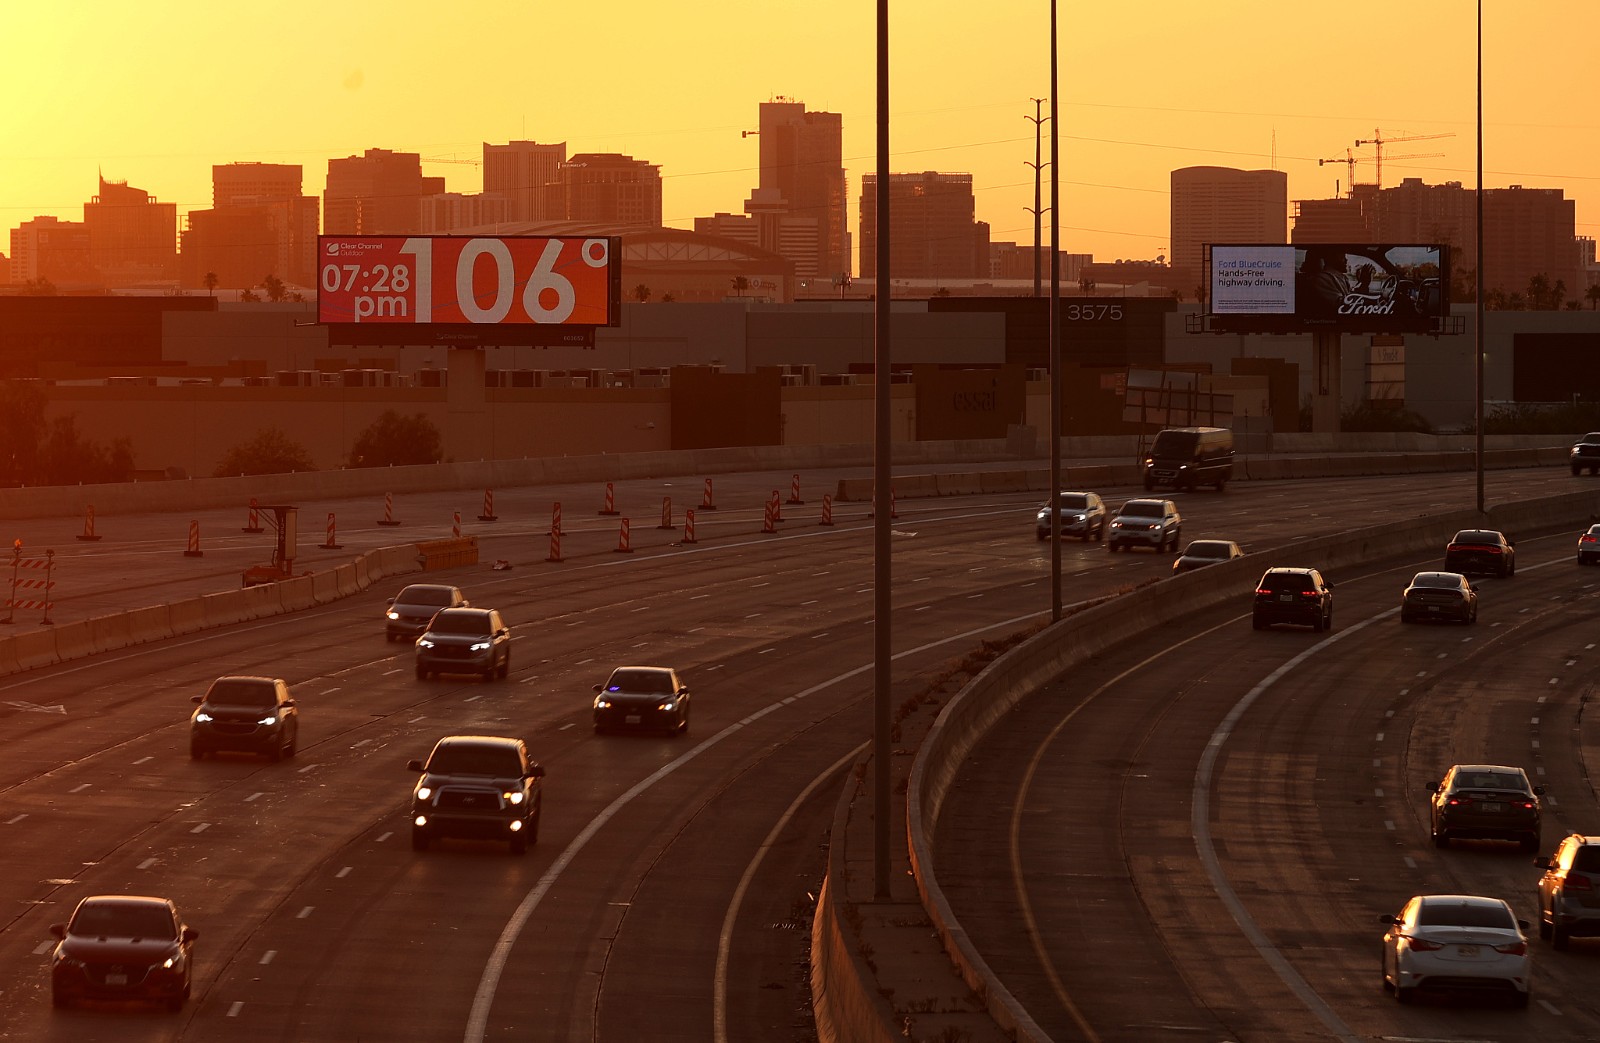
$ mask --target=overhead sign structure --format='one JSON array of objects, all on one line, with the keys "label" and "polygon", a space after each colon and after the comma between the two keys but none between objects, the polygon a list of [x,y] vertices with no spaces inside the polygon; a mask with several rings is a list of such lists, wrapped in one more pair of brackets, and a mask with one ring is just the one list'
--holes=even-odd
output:
[{"label": "overhead sign structure", "polygon": [[1207,328],[1218,331],[1280,333],[1325,331],[1359,333],[1432,333],[1449,314],[1448,248],[1444,245],[1348,244],[1296,244],[1210,245],[1210,285],[1207,306]]},{"label": "overhead sign structure", "polygon": [[537,343],[571,338],[583,328],[620,325],[621,244],[620,237],[464,236],[324,236],[318,238],[318,323],[341,327],[337,338],[366,343]]}]

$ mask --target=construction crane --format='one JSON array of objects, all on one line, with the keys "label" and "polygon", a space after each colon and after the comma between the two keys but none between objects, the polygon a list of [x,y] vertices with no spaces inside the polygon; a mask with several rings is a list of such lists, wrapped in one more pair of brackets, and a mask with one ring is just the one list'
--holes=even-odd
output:
[{"label": "construction crane", "polygon": [[423,157],[421,161],[425,163],[448,164],[456,164],[477,166],[481,166],[482,162],[480,159],[463,159],[440,157]]},{"label": "construction crane", "polygon": [[[1347,148],[1345,158],[1321,159],[1317,160],[1320,166],[1330,163],[1343,163],[1347,165],[1348,175],[1346,196],[1351,197],[1355,196],[1355,163],[1374,158],[1366,156],[1357,156],[1352,148]],[[1392,161],[1417,159],[1438,158],[1445,154],[1439,153],[1411,154],[1387,157]]]},{"label": "construction crane", "polygon": [[1340,159],[1319,159],[1317,165],[1321,166],[1330,163],[1342,162],[1347,164],[1348,174],[1346,184],[1347,190],[1345,195],[1354,197],[1355,164],[1357,159],[1352,148],[1346,148],[1346,158]]},{"label": "construction crane", "polygon": [[[1384,145],[1393,142],[1439,139],[1456,136],[1453,132],[1436,134],[1414,135],[1384,139],[1380,129],[1375,128],[1374,139],[1359,139],[1355,141],[1356,149],[1370,143],[1376,146],[1375,182],[1380,191],[1382,187],[1382,168],[1384,157]],[[1431,154],[1427,156],[1412,156],[1390,157],[1391,160],[1422,158],[1431,158],[1441,154]]]}]

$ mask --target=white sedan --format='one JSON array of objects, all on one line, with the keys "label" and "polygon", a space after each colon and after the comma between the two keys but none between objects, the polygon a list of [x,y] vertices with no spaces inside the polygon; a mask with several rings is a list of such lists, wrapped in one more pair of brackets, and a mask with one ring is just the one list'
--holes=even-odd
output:
[{"label": "white sedan", "polygon": [[1508,997],[1516,1006],[1527,1007],[1531,989],[1526,920],[1519,920],[1505,901],[1495,898],[1461,895],[1424,895],[1411,898],[1397,915],[1378,918],[1388,926],[1383,937],[1383,988],[1394,992],[1400,1003],[1411,1003],[1419,991],[1497,992]]}]

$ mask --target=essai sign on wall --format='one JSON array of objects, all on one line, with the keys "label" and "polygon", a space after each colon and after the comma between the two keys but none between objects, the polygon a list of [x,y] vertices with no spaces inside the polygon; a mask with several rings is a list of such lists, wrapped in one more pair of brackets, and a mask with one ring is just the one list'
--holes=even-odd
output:
[{"label": "essai sign on wall", "polygon": [[620,238],[602,237],[321,236],[318,248],[318,322],[328,324],[395,324],[421,326],[539,325],[614,326],[620,323]]}]

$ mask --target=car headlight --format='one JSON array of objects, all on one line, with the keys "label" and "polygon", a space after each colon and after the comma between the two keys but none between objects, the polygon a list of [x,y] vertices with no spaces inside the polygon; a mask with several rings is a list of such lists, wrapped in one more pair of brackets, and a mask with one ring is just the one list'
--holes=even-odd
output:
[{"label": "car headlight", "polygon": [[508,791],[503,794],[503,798],[509,803],[513,805],[518,805],[522,803],[524,799],[524,794],[520,791]]},{"label": "car headlight", "polygon": [[488,650],[493,643],[486,641],[481,642],[475,642],[471,647],[471,651],[476,652]]},{"label": "car headlight", "polygon": [[1113,528],[1121,528],[1124,524],[1121,519],[1114,519],[1111,524]]},{"label": "car headlight", "polygon": [[177,952],[165,959],[162,964],[162,968],[170,970],[181,966],[184,958],[182,952]]},{"label": "car headlight", "polygon": [[274,715],[269,715],[258,720],[258,725],[267,726],[271,726],[277,723],[277,717]]},{"label": "car headlight", "polygon": [[205,723],[209,723],[214,719],[208,712],[201,711],[197,712],[194,719],[198,722]]},{"label": "car headlight", "polygon": [[399,612],[391,610],[386,613],[388,619],[393,620],[397,620],[401,618]]},{"label": "car headlight", "polygon": [[429,800],[432,795],[431,787],[425,786],[421,786],[416,789],[415,794],[415,798],[419,800]]},{"label": "car headlight", "polygon": [[602,697],[596,699],[595,704],[594,703],[596,709],[607,709],[611,708],[612,704],[610,700]]},{"label": "car headlight", "polygon": [[424,637],[417,640],[416,647],[430,649],[435,648],[435,642]]},{"label": "car headlight", "polygon": [[677,704],[676,699],[669,699],[658,703],[658,709],[669,712],[675,709]]}]

